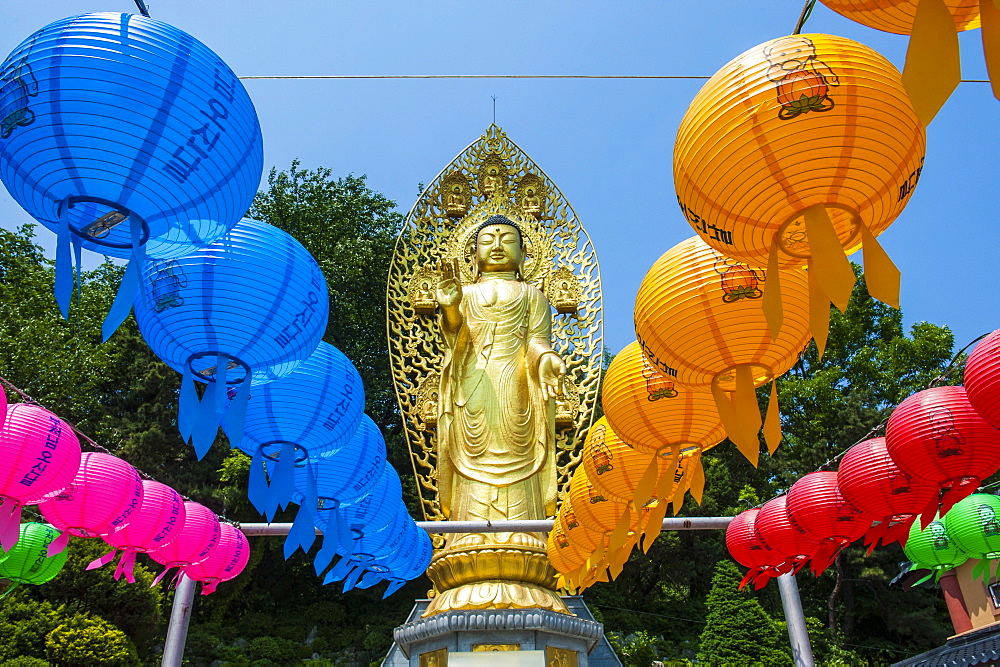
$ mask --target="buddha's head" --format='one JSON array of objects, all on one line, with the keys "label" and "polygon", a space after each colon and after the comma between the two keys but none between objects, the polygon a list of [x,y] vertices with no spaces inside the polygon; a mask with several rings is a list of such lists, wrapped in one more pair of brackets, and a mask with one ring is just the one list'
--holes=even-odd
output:
[{"label": "buddha's head", "polygon": [[478,228],[476,235],[476,257],[478,273],[491,272],[514,271],[520,273],[525,254],[521,230],[514,222],[502,215],[493,215]]}]

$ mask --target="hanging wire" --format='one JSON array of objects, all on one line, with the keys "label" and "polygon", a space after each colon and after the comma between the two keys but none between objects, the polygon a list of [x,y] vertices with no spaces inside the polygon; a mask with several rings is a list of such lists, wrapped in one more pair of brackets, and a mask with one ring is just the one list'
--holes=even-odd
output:
[{"label": "hanging wire", "polygon": [[946,380],[954,370],[959,359],[969,348],[984,338],[990,335],[993,332],[988,332],[979,336],[969,343],[955,354],[947,368],[938,376],[929,383],[928,388],[936,387],[942,382]]},{"label": "hanging wire", "polygon": [[[236,77],[242,81],[257,80],[416,80],[433,79],[456,80],[495,79],[527,79],[548,80],[562,79],[623,80],[709,80],[711,76],[701,75],[566,75],[556,74],[552,75],[532,74],[525,75],[513,74],[424,74],[378,75],[343,74],[345,75],[249,75]],[[991,83],[985,79],[961,79],[960,83]]]},{"label": "hanging wire", "polygon": [[[100,452],[115,456],[113,452],[96,442],[74,424],[60,417],[61,420],[70,427],[75,434],[92,448]],[[19,395],[22,403],[38,406],[48,410],[48,408],[40,403],[32,397],[9,381],[4,377],[0,375],[0,386],[5,387]],[[238,527],[238,522],[225,517],[225,509],[222,514],[216,514],[216,517],[222,522],[231,524]],[[151,481],[157,481],[157,480],[137,467],[133,466],[142,478]],[[184,501],[197,502],[191,498],[177,491]]]},{"label": "hanging wire", "polygon": [[143,0],[135,0],[135,4],[136,4],[141,14],[145,17],[151,17],[145,3]]},{"label": "hanging wire", "polygon": [[794,30],[792,34],[800,34],[805,23],[811,15],[816,3],[816,0],[806,0],[797,22]]}]

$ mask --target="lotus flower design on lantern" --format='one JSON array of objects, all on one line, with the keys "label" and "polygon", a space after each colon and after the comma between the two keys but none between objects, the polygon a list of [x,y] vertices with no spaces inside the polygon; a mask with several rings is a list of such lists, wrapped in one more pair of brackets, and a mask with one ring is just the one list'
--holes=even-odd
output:
[{"label": "lotus flower design on lantern", "polygon": [[789,120],[810,112],[824,112],[834,108],[835,102],[829,97],[829,88],[839,86],[839,79],[829,66],[819,59],[813,42],[805,37],[791,36],[770,43],[763,51],[765,57],[770,64],[767,73],[768,78],[776,84],[777,99],[781,106],[777,117],[782,120]]}]

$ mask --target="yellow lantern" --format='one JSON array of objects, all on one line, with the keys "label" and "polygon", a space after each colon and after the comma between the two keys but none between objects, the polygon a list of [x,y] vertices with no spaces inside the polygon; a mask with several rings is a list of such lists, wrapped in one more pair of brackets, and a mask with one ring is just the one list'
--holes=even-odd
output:
[{"label": "yellow lantern", "polygon": [[902,80],[919,118],[927,126],[961,80],[961,73],[958,32],[983,27],[982,39],[994,95],[1000,98],[1000,10],[994,2],[977,0],[822,0],[825,5],[834,11],[861,24],[890,33],[912,35],[907,53]]},{"label": "yellow lantern", "polygon": [[[598,491],[611,500],[622,503],[635,502],[640,506],[652,497],[660,472],[666,468],[667,461],[656,454],[636,449],[618,437],[609,425],[607,418],[603,417],[593,424],[588,434],[582,452],[582,461],[587,477]],[[670,450],[665,454],[669,458]]]},{"label": "yellow lantern", "polygon": [[845,38],[820,34],[802,34],[775,39],[750,49],[721,68],[696,95],[679,126],[674,152],[674,179],[679,205],[697,234],[720,253],[753,267],[766,267],[771,280],[763,298],[775,329],[782,325],[773,277],[776,269],[807,265],[814,280],[814,298],[821,294],[843,311],[847,306],[855,278],[846,255],[863,246],[866,278],[871,295],[898,308],[899,272],[875,240],[901,213],[920,175],[925,151],[925,132],[903,88],[899,72],[887,59],[868,47]]},{"label": "yellow lantern", "polygon": [[583,567],[587,559],[571,542],[560,522],[557,520],[548,535],[546,547],[550,562],[562,578],[563,587],[576,588],[573,575]]},{"label": "yellow lantern", "polygon": [[[718,411],[729,437],[753,464],[757,464],[759,445],[757,435],[762,423],[756,400],[755,388],[773,380],[793,366],[809,341],[809,304],[807,275],[800,269],[781,271],[784,324],[774,336],[761,305],[762,298],[733,298],[721,268],[739,264],[723,256],[694,236],[670,249],[654,263],[641,284],[635,306],[635,323],[637,338],[644,354],[655,368],[681,386],[711,391]],[[769,451],[773,452],[781,438],[775,387],[773,383],[765,430]],[[778,273],[753,270],[758,280],[756,289],[766,294]]]},{"label": "yellow lantern", "polygon": [[722,441],[726,435],[711,393],[678,386],[671,377],[658,370],[642,353],[639,343],[634,341],[618,353],[604,375],[602,404],[608,424],[620,438],[641,451],[660,454],[694,447],[706,450]]},{"label": "yellow lantern", "polygon": [[[570,483],[570,491],[563,500],[557,515],[557,521],[571,542],[582,555],[590,555],[599,547],[604,535],[598,530],[581,522],[580,518],[574,508],[573,499],[573,489],[575,485],[586,484],[584,472],[579,475],[575,471]],[[578,467],[576,471],[582,471],[582,467]]]},{"label": "yellow lantern", "polygon": [[[578,465],[570,485],[569,498],[576,516],[582,526],[586,526],[591,534],[600,536],[598,545],[591,553],[591,562],[601,560],[606,556],[611,560],[618,558],[623,548],[634,536],[638,521],[639,513],[633,511],[631,502],[614,500],[595,486],[588,477],[585,468]],[[578,549],[584,553],[586,549]]]}]

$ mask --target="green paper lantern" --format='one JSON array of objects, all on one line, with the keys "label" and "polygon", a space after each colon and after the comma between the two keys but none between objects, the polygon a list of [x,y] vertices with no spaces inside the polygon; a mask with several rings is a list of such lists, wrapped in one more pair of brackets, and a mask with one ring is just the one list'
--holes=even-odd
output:
[{"label": "green paper lantern", "polygon": [[991,561],[1000,558],[1000,497],[984,493],[976,493],[967,497],[955,505],[943,519],[947,533],[954,540],[958,547],[967,553],[968,557],[982,560],[973,568],[972,577],[981,577],[987,574]]},{"label": "green paper lantern", "polygon": [[9,588],[3,595],[5,596],[19,584],[29,584],[38,585],[49,581],[59,573],[66,562],[67,554],[66,549],[53,557],[48,556],[48,545],[60,535],[60,531],[47,524],[35,523],[25,523],[21,525],[18,541],[0,561],[0,578],[12,581],[15,585]]},{"label": "green paper lantern", "polygon": [[957,567],[968,560],[968,556],[948,533],[945,523],[937,518],[921,531],[919,521],[914,522],[911,526],[908,539],[904,548],[904,553],[913,563],[913,569],[930,569],[931,573],[914,584],[922,583],[933,576],[936,582],[944,572]]}]

